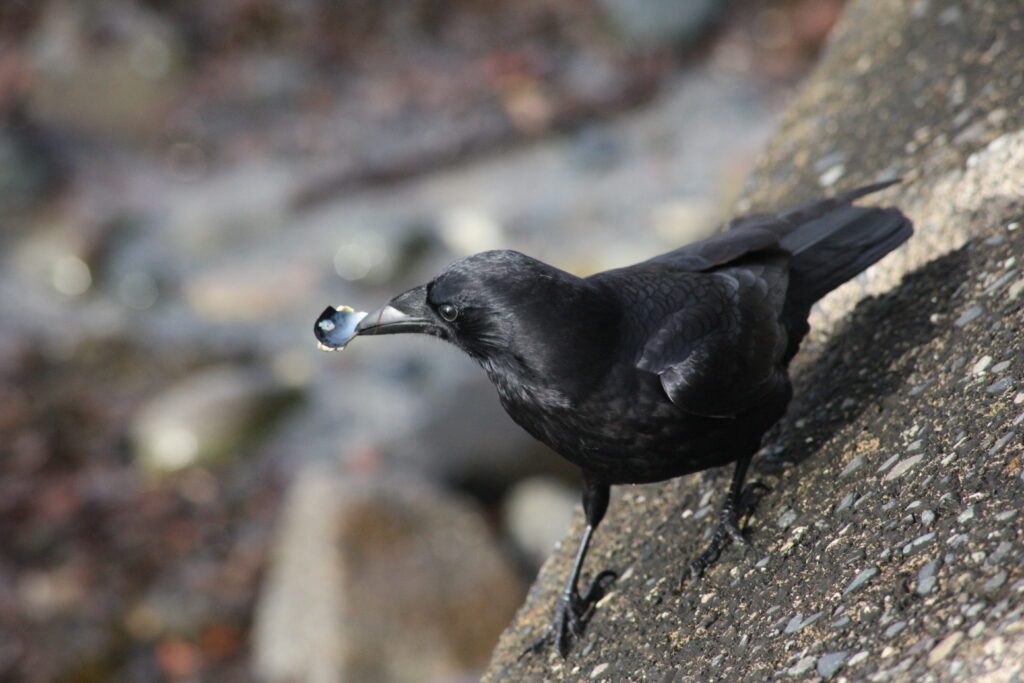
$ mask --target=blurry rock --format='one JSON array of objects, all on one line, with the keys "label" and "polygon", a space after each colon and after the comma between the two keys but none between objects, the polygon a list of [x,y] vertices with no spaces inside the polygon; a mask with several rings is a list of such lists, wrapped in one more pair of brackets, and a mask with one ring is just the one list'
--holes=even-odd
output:
[{"label": "blurry rock", "polygon": [[615,30],[629,42],[646,47],[675,46],[684,46],[699,39],[704,31],[712,26],[721,16],[726,4],[715,0],[600,0],[600,4]]},{"label": "blurry rock", "polygon": [[[60,145],[49,132],[32,121],[21,105],[15,105],[0,122],[0,219],[8,219],[17,214],[28,209],[52,196],[66,186],[69,170]],[[8,224],[8,229],[14,229],[18,223]]]},{"label": "blurry rock", "polygon": [[717,209],[709,199],[699,197],[681,198],[663,202],[652,208],[652,220],[658,236],[668,244],[684,244],[710,236],[715,231],[719,217]]},{"label": "blurry rock", "polygon": [[389,458],[433,478],[464,488],[485,497],[497,496],[523,477],[540,474],[576,478],[576,468],[546,448],[513,422],[501,407],[493,387],[483,373],[471,367],[467,378],[452,389],[437,393],[437,398],[422,406],[423,412],[416,427],[382,446]]},{"label": "blurry rock", "polygon": [[523,585],[498,550],[480,514],[468,504],[415,481],[347,480],[325,465],[310,465],[296,477],[285,505],[272,565],[257,609],[253,651],[257,678],[270,682],[408,681],[417,683],[475,677],[486,662],[498,634],[511,617],[523,594]]},{"label": "blurry rock", "polygon": [[504,507],[506,525],[513,540],[535,568],[539,568],[551,553],[556,544],[562,540],[574,512],[579,505],[580,495],[578,491],[555,479],[543,477],[533,477],[524,480],[515,485],[505,498]]},{"label": "blurry rock", "polygon": [[233,366],[222,366],[197,372],[155,396],[139,409],[130,427],[137,463],[146,470],[157,473],[177,471],[188,467],[213,464],[223,461],[265,435],[276,419],[295,403],[298,396],[297,390],[274,379],[270,374]]},{"label": "blurry rock", "polygon": [[581,127],[572,138],[572,146],[570,150],[570,160],[582,170],[593,172],[601,172],[612,168],[620,162],[625,152],[624,143],[621,136],[617,130],[610,126],[599,124],[592,124]]},{"label": "blurry rock", "polygon": [[13,244],[11,250],[11,266],[13,271],[27,282],[46,288],[52,288],[65,296],[74,297],[85,294],[93,285],[93,274],[87,258],[87,247],[82,238],[65,224],[58,224],[54,226],[29,232]]},{"label": "blurry rock", "polygon": [[439,231],[444,244],[459,257],[494,248],[504,242],[504,231],[496,216],[481,208],[468,205],[457,205],[446,210],[439,218]]},{"label": "blurry rock", "polygon": [[[202,174],[202,182],[184,184],[170,197],[161,221],[161,230],[181,258],[205,260],[216,257],[232,258],[259,241],[268,241],[275,236],[279,236],[286,226],[287,202],[291,185],[290,169],[286,165],[253,162],[231,172]],[[167,165],[170,177],[181,177],[182,169],[176,168],[175,145],[170,146]],[[292,253],[287,247],[278,247],[279,253]]]},{"label": "blurry rock", "polygon": [[244,260],[214,266],[188,279],[183,288],[185,298],[191,309],[204,318],[215,322],[264,321],[278,317],[284,312],[304,304],[318,274],[305,264],[283,260],[257,260],[250,257]]},{"label": "blurry rock", "polygon": [[[131,243],[137,231],[138,222],[129,217],[116,216],[106,220],[93,220],[83,217],[73,209],[53,213],[52,219],[26,232],[11,245],[12,268],[19,276],[44,288],[51,287],[60,293],[70,297],[80,296],[99,286],[116,284],[117,276],[117,258],[126,245]],[[154,290],[157,284],[150,277],[150,285]]]},{"label": "blurry rock", "polygon": [[28,101],[33,114],[46,123],[71,130],[117,136],[145,134],[157,131],[163,120],[162,112],[170,100],[179,69],[181,47],[172,27],[159,16],[134,3],[116,2],[102,4],[55,2],[48,4],[37,29],[29,41],[34,73]]}]

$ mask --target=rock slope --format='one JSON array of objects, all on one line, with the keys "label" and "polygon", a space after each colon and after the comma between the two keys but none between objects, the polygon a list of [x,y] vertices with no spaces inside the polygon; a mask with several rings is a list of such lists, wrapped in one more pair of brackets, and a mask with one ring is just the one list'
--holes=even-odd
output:
[{"label": "rock slope", "polygon": [[755,172],[740,210],[771,206],[901,173],[907,182],[878,200],[902,206],[917,223],[917,234],[906,247],[824,301],[795,369],[797,397],[752,475],[771,488],[747,523],[754,550],[729,549],[701,580],[678,591],[679,572],[704,543],[729,477],[724,469],[651,486],[619,488],[589,556],[585,574],[613,567],[622,577],[600,605],[580,644],[564,663],[553,653],[518,658],[521,650],[547,623],[583,522],[579,514],[561,546],[547,562],[522,609],[501,639],[484,680],[996,680],[1024,677],[1024,363],[1021,334],[1024,312],[1024,72],[1024,11],[1010,3],[858,0],[851,4],[822,62],[795,102]]}]

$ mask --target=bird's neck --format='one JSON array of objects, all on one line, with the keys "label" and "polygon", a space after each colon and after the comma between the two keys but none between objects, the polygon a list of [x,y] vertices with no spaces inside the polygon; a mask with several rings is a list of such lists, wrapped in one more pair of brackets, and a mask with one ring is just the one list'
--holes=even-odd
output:
[{"label": "bird's neck", "polygon": [[503,400],[519,404],[540,402],[553,407],[578,404],[599,387],[615,359],[615,350],[619,337],[620,312],[609,302],[590,289],[549,302],[542,314],[538,314],[516,330],[512,344],[491,350],[477,359],[487,372]]}]

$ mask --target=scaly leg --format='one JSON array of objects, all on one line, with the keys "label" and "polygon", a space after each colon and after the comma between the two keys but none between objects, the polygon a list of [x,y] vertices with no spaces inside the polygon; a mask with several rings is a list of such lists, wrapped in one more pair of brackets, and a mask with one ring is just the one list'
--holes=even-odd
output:
[{"label": "scaly leg", "polygon": [[757,483],[744,488],[744,479],[753,454],[749,454],[737,461],[728,493],[719,514],[719,522],[708,548],[692,561],[682,576],[680,582],[680,588],[689,580],[699,578],[707,567],[717,561],[723,548],[731,541],[748,547],[750,544],[739,527],[739,519],[752,505],[751,499],[755,497],[754,493],[758,488],[765,489],[762,484]]},{"label": "scaly leg", "polygon": [[568,580],[558,600],[554,618],[543,634],[524,650],[523,655],[539,650],[548,643],[553,641],[558,652],[563,658],[567,657],[574,640],[581,637],[597,603],[605,594],[617,577],[615,572],[607,570],[597,574],[581,597],[577,587],[583,564],[592,536],[607,510],[610,491],[609,485],[595,479],[584,471],[582,498],[587,524]]}]

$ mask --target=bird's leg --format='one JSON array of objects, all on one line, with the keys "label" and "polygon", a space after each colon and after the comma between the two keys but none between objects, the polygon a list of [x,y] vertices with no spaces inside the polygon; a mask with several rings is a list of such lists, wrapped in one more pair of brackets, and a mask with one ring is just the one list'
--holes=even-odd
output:
[{"label": "bird's leg", "polygon": [[592,615],[594,607],[618,576],[615,572],[607,570],[600,573],[593,579],[581,597],[577,587],[583,564],[593,533],[603,517],[608,505],[610,489],[608,484],[596,481],[585,472],[583,483],[583,503],[587,524],[571,571],[557,604],[554,618],[543,634],[524,650],[523,655],[538,650],[548,643],[553,641],[558,652],[565,659],[574,640],[582,636],[586,624]]},{"label": "bird's leg", "polygon": [[739,527],[739,519],[753,504],[757,490],[766,488],[762,484],[756,483],[744,488],[744,479],[753,454],[749,454],[737,461],[728,493],[719,514],[719,523],[707,549],[693,560],[681,577],[680,588],[689,580],[699,578],[707,567],[717,561],[722,550],[729,541],[733,541],[740,545],[749,546],[749,542]]}]

